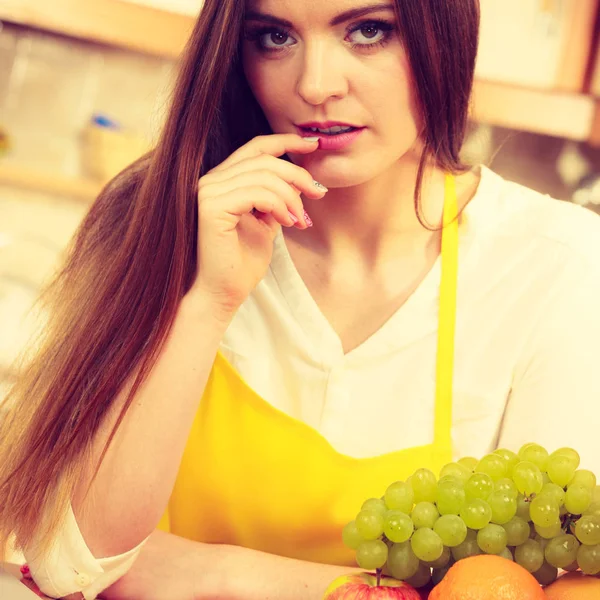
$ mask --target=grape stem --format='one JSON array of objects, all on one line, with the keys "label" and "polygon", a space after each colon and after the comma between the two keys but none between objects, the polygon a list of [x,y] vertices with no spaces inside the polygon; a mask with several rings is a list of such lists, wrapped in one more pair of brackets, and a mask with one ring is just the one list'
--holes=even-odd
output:
[{"label": "grape stem", "polygon": [[377,569],[376,568],[376,573],[377,579],[376,584],[379,588],[380,585],[382,570],[381,568]]},{"label": "grape stem", "polygon": [[562,529],[567,533],[572,533],[571,529],[574,524],[581,518],[581,515],[575,515],[568,513],[563,516]]}]

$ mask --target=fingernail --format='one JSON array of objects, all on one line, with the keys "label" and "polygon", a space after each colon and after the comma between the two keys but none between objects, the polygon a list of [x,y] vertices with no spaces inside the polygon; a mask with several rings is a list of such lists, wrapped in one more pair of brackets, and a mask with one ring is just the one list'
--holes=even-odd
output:
[{"label": "fingernail", "polygon": [[313,137],[303,137],[304,141],[311,142],[318,142],[320,138],[317,136]]},{"label": "fingernail", "polygon": [[289,211],[288,210],[288,214],[289,216],[292,220],[294,224],[296,224],[300,221],[299,220],[294,214]]},{"label": "fingernail", "polygon": [[312,227],[313,225],[312,219],[310,217],[306,211],[304,211],[304,219],[307,226],[308,227]]},{"label": "fingernail", "polygon": [[316,181],[313,181],[313,185],[320,191],[324,192],[328,192],[328,188]]}]

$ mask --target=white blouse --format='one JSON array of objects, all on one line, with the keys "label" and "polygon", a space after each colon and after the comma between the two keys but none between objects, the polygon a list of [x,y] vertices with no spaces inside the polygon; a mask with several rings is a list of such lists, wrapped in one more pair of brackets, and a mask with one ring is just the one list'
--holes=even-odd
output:
[{"label": "white blouse", "polygon": [[[600,474],[600,450],[597,440],[600,417],[600,376],[597,372],[600,354],[600,218],[586,209],[553,199],[513,183],[482,167],[480,186],[461,219],[452,438],[455,457],[470,456],[480,457],[499,446],[516,450],[523,442],[534,441],[552,449],[569,445],[580,451],[583,466]],[[271,268],[235,316],[221,343],[221,351],[254,390],[270,404],[319,431],[337,451],[360,459],[432,442],[440,267],[439,259],[413,295],[375,334],[345,355],[339,338],[319,309],[296,270],[281,234],[276,240]],[[89,600],[125,573],[144,543],[123,556],[97,560],[90,554],[71,512],[50,561],[29,565],[35,581],[48,596],[58,597],[79,591]]]}]

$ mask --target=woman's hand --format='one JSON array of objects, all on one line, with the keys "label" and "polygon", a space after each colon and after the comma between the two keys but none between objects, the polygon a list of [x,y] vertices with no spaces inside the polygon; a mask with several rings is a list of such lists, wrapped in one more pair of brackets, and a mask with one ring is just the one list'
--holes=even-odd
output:
[{"label": "woman's hand", "polygon": [[275,134],[256,138],[240,148],[227,159],[200,179],[198,193],[198,274],[193,290],[209,298],[228,313],[234,313],[265,274],[271,259],[274,238],[281,226],[304,228],[308,227],[300,194],[315,199],[323,197],[326,189],[316,184],[308,171],[278,157],[288,152],[304,154],[312,152],[318,148],[318,141],[307,141],[297,134]]}]

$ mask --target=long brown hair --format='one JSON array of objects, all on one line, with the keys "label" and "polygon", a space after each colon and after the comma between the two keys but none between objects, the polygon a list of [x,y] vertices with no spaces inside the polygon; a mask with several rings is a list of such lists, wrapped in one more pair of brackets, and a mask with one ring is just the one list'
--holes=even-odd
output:
[{"label": "long brown hair", "polygon": [[[20,370],[19,378],[3,404],[0,422],[0,560],[11,533],[16,535],[17,548],[28,548],[35,539],[38,552],[47,549],[60,523],[85,464],[89,460],[93,438],[126,381],[135,380],[113,432],[113,436],[140,385],[148,375],[171,328],[180,301],[193,282],[196,271],[197,222],[197,184],[199,177],[223,161],[230,153],[257,135],[273,133],[248,86],[241,68],[240,49],[244,17],[244,0],[206,0],[184,55],[166,123],[155,149],[108,183],[88,212],[71,244],[64,267],[41,297],[48,316],[39,342]],[[431,159],[453,173],[463,169],[459,156],[465,133],[477,46],[479,13],[478,0],[396,0],[397,16],[412,67],[424,123],[425,161]]]}]

